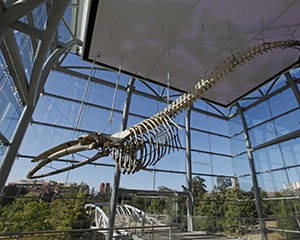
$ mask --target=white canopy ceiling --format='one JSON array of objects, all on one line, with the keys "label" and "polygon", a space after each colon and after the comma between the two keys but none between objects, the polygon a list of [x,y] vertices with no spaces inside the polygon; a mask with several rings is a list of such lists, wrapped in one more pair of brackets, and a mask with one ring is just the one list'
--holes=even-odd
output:
[{"label": "white canopy ceiling", "polygon": [[[165,86],[169,83],[172,88],[183,91],[187,91],[214,69],[216,65],[236,51],[241,52],[251,46],[264,42],[291,39],[300,39],[299,19],[300,1],[294,0],[254,0],[250,1],[230,0],[223,1],[217,0],[154,0],[150,1],[132,0],[91,0],[84,42],[83,59],[95,62],[113,69],[122,71],[146,80],[153,81]],[[286,49],[284,50],[275,50],[253,60],[233,73],[227,76],[211,91],[202,97],[207,100],[227,106],[264,83],[283,70],[296,63],[300,52],[294,49]]]}]

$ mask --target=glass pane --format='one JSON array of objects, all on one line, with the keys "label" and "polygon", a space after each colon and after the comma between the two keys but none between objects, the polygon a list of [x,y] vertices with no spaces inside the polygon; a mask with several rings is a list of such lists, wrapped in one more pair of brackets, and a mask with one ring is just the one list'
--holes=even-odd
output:
[{"label": "glass pane", "polygon": [[279,147],[275,145],[267,148],[258,150],[253,153],[253,157],[255,160],[256,170],[260,172],[264,172],[270,170],[280,168],[284,166],[284,160],[282,157],[282,152],[280,148],[277,148]]},{"label": "glass pane", "polygon": [[44,4],[40,4],[38,7],[33,10],[33,14],[34,20],[36,27],[40,29],[40,30],[44,29],[45,24],[47,19],[46,4],[42,3]]},{"label": "glass pane", "polygon": [[237,156],[233,158],[233,171],[234,175],[239,176],[241,176],[246,175],[251,173],[251,171],[249,166],[249,162],[247,154],[243,154],[238,156]]},{"label": "glass pane", "polygon": [[3,135],[9,140],[10,140],[12,136],[18,121],[20,117],[22,112],[22,108],[19,103],[18,99],[16,97],[16,93],[12,90],[14,89],[12,84],[9,78],[4,78],[6,79],[2,79],[2,84],[0,90],[0,104],[1,108],[0,109],[0,130]]},{"label": "glass pane", "polygon": [[230,140],[231,154],[234,156],[238,154],[242,153],[246,151],[246,144],[245,140],[244,133],[243,133],[236,135],[231,138]]},{"label": "glass pane", "polygon": [[215,156],[212,157],[213,172],[214,174],[231,176],[235,175],[233,173],[233,163],[232,158],[220,156],[215,155]]},{"label": "glass pane", "polygon": [[246,121],[247,127],[249,128],[253,127],[253,126],[261,123],[272,117],[270,111],[269,106],[267,102],[263,102],[250,109],[244,113]]}]

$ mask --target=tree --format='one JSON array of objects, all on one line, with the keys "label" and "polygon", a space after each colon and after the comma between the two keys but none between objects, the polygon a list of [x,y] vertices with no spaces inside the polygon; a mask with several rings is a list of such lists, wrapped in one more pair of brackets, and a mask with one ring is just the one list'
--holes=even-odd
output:
[{"label": "tree", "polygon": [[[90,222],[85,212],[84,206],[86,197],[89,195],[89,189],[83,184],[78,185],[74,183],[70,188],[66,189],[64,195],[56,199],[52,199],[51,201],[45,201],[41,199],[38,193],[29,193],[7,205],[2,209],[0,217],[0,232],[16,232],[47,230],[60,230],[75,229],[88,228]],[[66,236],[66,234],[60,234],[62,235],[57,235],[52,239],[65,239],[74,236]],[[51,239],[51,237],[47,237],[47,239]]]},{"label": "tree", "polygon": [[165,213],[166,207],[166,203],[165,198],[154,198],[152,199],[151,199],[150,203],[147,208],[147,212],[150,214],[161,214]]},{"label": "tree", "polygon": [[201,230],[209,232],[213,232],[215,231],[216,221],[215,223],[216,211],[214,197],[215,197],[213,193],[205,192],[204,193],[201,197],[201,202],[197,203],[197,207],[195,204],[195,217],[196,215],[195,222],[195,226],[196,230]]},{"label": "tree", "polygon": [[[281,200],[281,201],[279,205],[280,206],[278,214],[278,220],[277,227],[281,229],[290,230],[298,230],[298,225],[297,220],[295,214],[293,203],[294,202],[290,201]],[[297,238],[299,235],[295,233],[291,233],[285,232],[283,234],[285,235],[285,239],[299,239]]]},{"label": "tree", "polygon": [[49,203],[42,201],[38,199],[39,195],[35,193],[29,193],[23,196],[27,198],[21,198],[17,199],[12,203],[5,206],[2,210],[0,225],[0,232],[5,232],[28,231],[48,230],[52,229],[51,225],[48,221],[48,217],[50,213]]},{"label": "tree", "polygon": [[224,194],[232,185],[232,180],[230,178],[222,177],[217,177],[217,184],[218,185],[214,186],[214,190],[217,191],[218,191]]},{"label": "tree", "polygon": [[78,185],[76,184],[72,185],[70,189],[65,193],[62,199],[56,199],[50,203],[51,210],[50,215],[48,219],[54,229],[60,230],[65,229],[79,229],[89,227],[89,222],[84,208],[85,200],[83,200],[89,196],[89,189],[87,185],[82,183]]},{"label": "tree", "polygon": [[254,220],[257,216],[256,208],[253,193],[237,189],[231,189],[226,192],[226,199],[224,207],[224,215],[226,219],[225,222],[227,231],[231,233],[237,233],[241,230],[245,230],[247,228],[240,229],[241,226],[245,226],[255,224],[255,220]]},{"label": "tree", "polygon": [[201,200],[206,192],[207,192],[206,188],[205,179],[202,178],[198,176],[197,176],[192,179],[193,196],[194,200],[194,204],[195,208],[200,206],[201,202]]}]

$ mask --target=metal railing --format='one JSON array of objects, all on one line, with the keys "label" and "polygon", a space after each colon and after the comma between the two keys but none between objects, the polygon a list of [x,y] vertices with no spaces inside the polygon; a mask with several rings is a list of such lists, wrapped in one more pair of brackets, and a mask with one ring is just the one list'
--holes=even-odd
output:
[{"label": "metal railing", "polygon": [[[81,229],[59,230],[33,231],[29,232],[20,232],[0,233],[0,239],[52,239],[83,239],[100,240],[104,240],[106,234],[109,230],[113,229],[115,233],[113,239],[132,239],[134,234],[136,240],[137,239],[154,240],[158,238],[162,239],[171,240],[178,240],[181,238],[175,233],[180,233],[176,225],[160,226],[153,226],[140,226],[130,227],[108,228]],[[117,234],[121,232],[126,232],[126,234]]]}]

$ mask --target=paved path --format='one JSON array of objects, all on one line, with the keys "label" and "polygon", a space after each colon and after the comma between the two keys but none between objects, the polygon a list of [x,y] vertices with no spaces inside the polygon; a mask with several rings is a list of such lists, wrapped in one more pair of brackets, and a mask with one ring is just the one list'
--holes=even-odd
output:
[{"label": "paved path", "polygon": [[[177,234],[182,237],[180,238],[183,240],[215,240],[213,239],[220,240],[231,240],[236,239],[234,240],[239,240],[238,238],[230,237],[218,236],[220,235],[207,234],[203,232],[194,232],[192,233],[185,233]],[[241,237],[240,240],[242,239]]]},{"label": "paved path", "polygon": [[[174,240],[243,240],[244,238],[225,237],[223,236],[211,234],[208,234],[204,232],[197,232],[189,233],[185,232],[187,233],[173,233],[172,238]],[[150,239],[153,237],[154,237],[155,240],[169,240],[170,238],[169,231],[163,230],[165,231],[155,231],[153,236],[151,236],[151,233],[146,234],[147,236],[148,237],[144,237],[141,235],[139,234],[135,236],[138,237],[133,239],[137,239],[139,240],[144,239]]]}]

